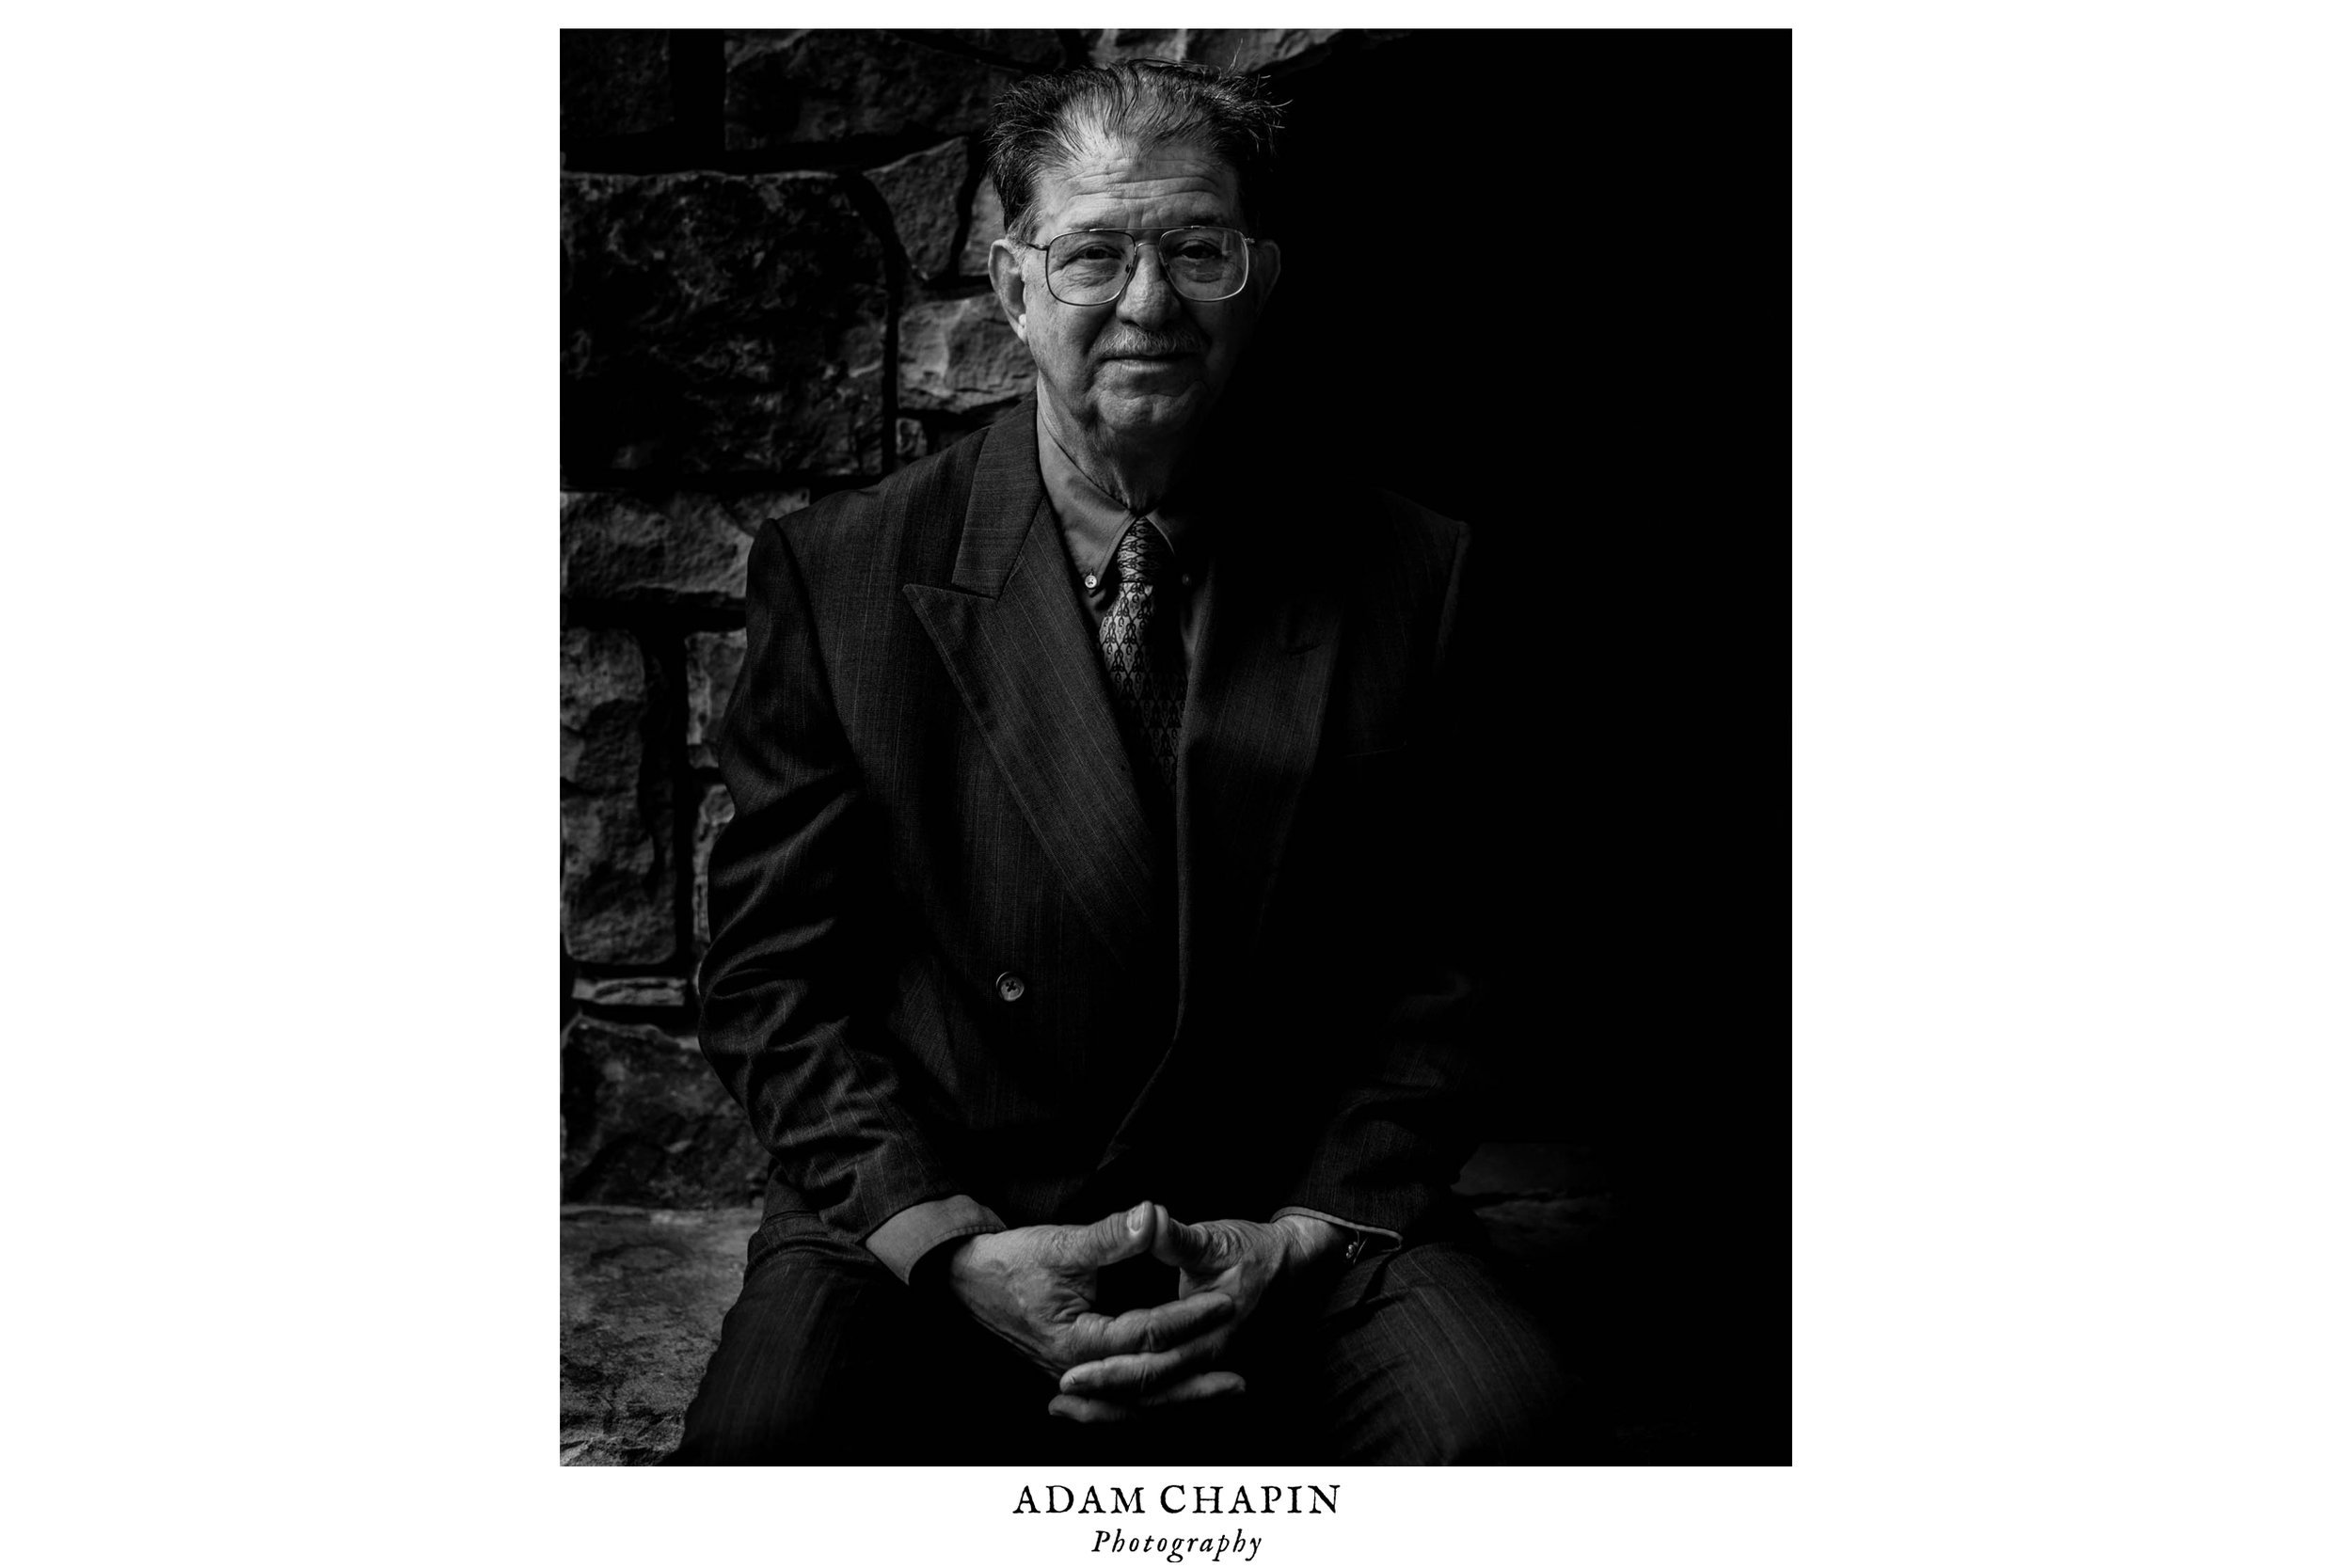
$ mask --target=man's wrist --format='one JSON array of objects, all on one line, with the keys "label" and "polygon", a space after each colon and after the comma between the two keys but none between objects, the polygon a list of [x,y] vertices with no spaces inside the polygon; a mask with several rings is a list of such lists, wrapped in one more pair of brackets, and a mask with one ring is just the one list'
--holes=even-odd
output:
[{"label": "man's wrist", "polygon": [[1404,1241],[1400,1233],[1379,1227],[1366,1225],[1353,1218],[1302,1206],[1287,1205],[1275,1213],[1278,1220],[1295,1218],[1320,1220],[1338,1228],[1343,1241],[1344,1260],[1352,1265],[1369,1254],[1375,1254],[1401,1246]]},{"label": "man's wrist", "polygon": [[898,1212],[866,1238],[866,1247],[901,1280],[913,1285],[919,1265],[945,1243],[978,1233],[1005,1229],[1004,1222],[992,1211],[965,1194],[916,1203]]},{"label": "man's wrist", "polygon": [[1332,1222],[1311,1215],[1290,1213],[1278,1216],[1272,1224],[1286,1236],[1289,1262],[1298,1266],[1309,1266],[1349,1250],[1350,1233]]},{"label": "man's wrist", "polygon": [[955,1259],[984,1232],[952,1236],[933,1246],[918,1259],[908,1277],[908,1285],[916,1291],[946,1292],[950,1288]]}]

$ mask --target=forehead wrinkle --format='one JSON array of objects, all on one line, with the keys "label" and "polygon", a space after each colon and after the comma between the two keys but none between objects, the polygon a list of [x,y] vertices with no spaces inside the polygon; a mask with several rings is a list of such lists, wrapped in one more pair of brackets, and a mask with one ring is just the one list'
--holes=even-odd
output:
[{"label": "forehead wrinkle", "polygon": [[[1051,214],[1047,227],[1058,231],[1093,228],[1176,228],[1201,225],[1233,226],[1228,195],[1214,182],[1195,180],[1137,182],[1106,180],[1092,182],[1072,182],[1073,187],[1051,194],[1059,198],[1051,204],[1041,204],[1041,214]],[[1155,220],[1146,225],[1134,221],[1140,214]]]},{"label": "forehead wrinkle", "polygon": [[[1059,155],[1041,169],[1035,194],[1039,228],[1047,234],[1089,228],[1184,227],[1198,225],[1239,226],[1235,175],[1211,150],[1193,141],[1155,142],[1124,135],[1084,135],[1064,139]],[[1143,227],[1129,220],[1137,209],[1154,210],[1165,219]]]}]

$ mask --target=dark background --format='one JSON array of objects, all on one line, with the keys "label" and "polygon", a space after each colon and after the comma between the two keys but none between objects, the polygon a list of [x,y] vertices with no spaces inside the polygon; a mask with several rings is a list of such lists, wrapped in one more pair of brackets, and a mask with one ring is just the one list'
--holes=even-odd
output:
[{"label": "dark background", "polygon": [[1253,366],[1256,418],[1288,425],[1301,463],[1365,476],[1472,524],[1487,641],[1482,723],[1495,749],[1475,760],[1495,838],[1486,914],[1495,986],[1489,1019],[1502,1084],[1488,1118],[1495,1137],[1563,1138],[1589,1153],[1619,1204],[1608,1246],[1623,1254],[1624,1331],[1645,1338],[1670,1373],[1713,1386],[1730,1453],[1787,1449],[1789,1156],[1786,679],[1789,402],[1789,36],[1781,32],[1525,34],[1505,50],[1487,33],[1425,33],[1281,83],[1292,106],[1277,228],[1285,269]]}]

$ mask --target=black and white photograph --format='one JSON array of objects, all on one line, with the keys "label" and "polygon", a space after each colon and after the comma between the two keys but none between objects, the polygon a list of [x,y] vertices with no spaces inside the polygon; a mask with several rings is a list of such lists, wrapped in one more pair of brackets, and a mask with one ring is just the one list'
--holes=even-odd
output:
[{"label": "black and white photograph", "polygon": [[2344,1510],[2352,920],[2352,11],[2271,0],[2221,8],[1629,0],[1257,14],[963,8],[440,7],[389,12],[224,6],[31,11],[11,29],[6,692],[10,1400],[0,1551],[32,1564],[1264,1565],[2335,1564],[2352,1558]]},{"label": "black and white photograph", "polygon": [[1760,657],[1711,667],[1690,648],[1785,640],[1788,180],[1788,34],[1181,28],[564,32],[563,48],[564,1434],[564,1464],[1788,1464],[1786,878],[1772,849],[1777,684]]}]

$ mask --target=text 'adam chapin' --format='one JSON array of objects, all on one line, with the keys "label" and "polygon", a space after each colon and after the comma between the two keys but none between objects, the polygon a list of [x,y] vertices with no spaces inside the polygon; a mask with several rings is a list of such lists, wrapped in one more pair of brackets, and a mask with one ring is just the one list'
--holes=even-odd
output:
[{"label": "text 'adam chapin'", "polygon": [[[1336,1514],[1340,1486],[1302,1485],[1221,1486],[1171,1483],[1158,1489],[1159,1513]],[[1015,1513],[1145,1513],[1145,1487],[1087,1487],[1082,1494],[1057,1482],[1043,1487],[1044,1505],[1041,1507],[1034,1488],[1024,1484],[1011,1511]]]}]

